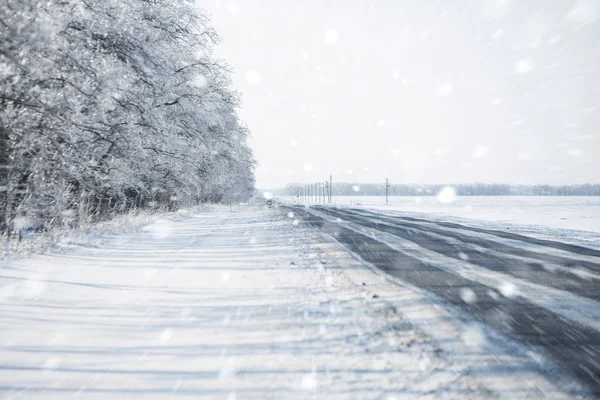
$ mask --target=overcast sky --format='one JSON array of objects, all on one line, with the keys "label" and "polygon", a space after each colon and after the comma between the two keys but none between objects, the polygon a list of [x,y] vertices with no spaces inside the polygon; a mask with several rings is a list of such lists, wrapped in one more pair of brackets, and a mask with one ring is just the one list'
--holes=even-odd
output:
[{"label": "overcast sky", "polygon": [[322,181],[332,173],[336,181],[379,182],[388,177],[392,183],[452,183],[477,182],[518,183],[600,183],[600,0],[420,0],[384,1],[198,0],[199,6],[207,11],[223,41],[216,52],[232,66],[234,86],[244,96],[241,116],[253,133],[251,144],[260,165],[257,171],[257,186],[263,188],[281,187],[288,183]]}]

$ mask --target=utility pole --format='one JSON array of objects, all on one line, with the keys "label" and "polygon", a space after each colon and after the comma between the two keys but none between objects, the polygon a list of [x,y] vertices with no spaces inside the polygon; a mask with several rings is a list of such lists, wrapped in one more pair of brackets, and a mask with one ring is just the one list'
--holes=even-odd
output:
[{"label": "utility pole", "polygon": [[329,193],[329,203],[331,203],[332,197],[332,175],[330,175]]},{"label": "utility pole", "polygon": [[388,178],[386,178],[385,191],[386,201],[386,205],[388,205],[388,190],[391,185],[389,183]]}]

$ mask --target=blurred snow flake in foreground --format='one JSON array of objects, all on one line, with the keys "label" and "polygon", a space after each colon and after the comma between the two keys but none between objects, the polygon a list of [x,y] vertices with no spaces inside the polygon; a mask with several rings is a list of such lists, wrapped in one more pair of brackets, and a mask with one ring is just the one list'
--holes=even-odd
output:
[{"label": "blurred snow flake in foreground", "polygon": [[161,342],[166,342],[170,341],[174,334],[172,329],[168,328],[166,328],[160,333],[159,338]]},{"label": "blurred snow flake in foreground", "polygon": [[518,152],[518,157],[520,160],[527,161],[532,160],[532,158],[533,158],[531,154],[524,152],[520,152],[519,154]]},{"label": "blurred snow flake in foreground", "polygon": [[440,84],[437,88],[437,94],[441,97],[446,97],[453,93],[454,89],[453,84],[449,82],[445,82]]},{"label": "blurred snow flake in foreground", "polygon": [[591,0],[579,0],[571,9],[566,15],[565,18],[569,21],[575,24],[582,25],[586,25],[590,24],[594,22],[598,19],[599,13],[597,4]]},{"label": "blurred snow flake in foreground", "polygon": [[172,235],[174,232],[174,225],[171,221],[159,219],[145,228],[144,231],[148,232],[155,238],[165,238]]},{"label": "blurred snow flake in foreground", "polygon": [[475,323],[473,323],[466,325],[461,335],[461,339],[464,344],[469,347],[474,348],[480,348],[484,347],[487,341],[484,333],[482,329],[479,325]]},{"label": "blurred snow flake in foreground", "polygon": [[504,297],[511,298],[515,297],[517,290],[516,286],[510,282],[503,282],[498,289],[499,291]]},{"label": "blurred snow flake in foreground", "polygon": [[488,296],[495,300],[497,300],[499,299],[499,295],[494,291],[492,290],[488,290],[487,293]]},{"label": "blurred snow flake in foreground", "polygon": [[327,276],[326,278],[326,282],[325,282],[327,287],[329,287],[333,286],[333,277],[331,276]]},{"label": "blurred snow flake in foreground", "polygon": [[352,188],[354,192],[359,192],[360,190],[360,186],[358,185],[353,185]]},{"label": "blurred snow flake in foreground", "polygon": [[460,296],[461,298],[465,303],[470,304],[477,302],[477,297],[475,293],[472,289],[468,288],[461,288],[460,292]]},{"label": "blurred snow flake in foreground", "polygon": [[293,219],[295,215],[294,214],[293,212],[289,212],[288,214],[288,218]]},{"label": "blurred snow flake in foreground", "polygon": [[235,15],[239,14],[240,8],[238,3],[236,2],[229,2],[228,5],[228,10],[230,14]]},{"label": "blurred snow flake in foreground", "polygon": [[324,40],[326,44],[331,46],[336,44],[338,42],[339,38],[339,32],[335,29],[327,29],[324,34]]},{"label": "blurred snow flake in foreground", "polygon": [[26,280],[24,290],[24,298],[35,298],[42,294],[46,289],[47,286],[46,277],[40,274],[41,275],[35,275]]},{"label": "blurred snow flake in foreground", "polygon": [[261,74],[257,71],[253,69],[251,69],[246,72],[245,76],[247,81],[250,85],[256,85],[260,83],[262,78]]},{"label": "blurred snow flake in foreground", "polygon": [[515,73],[520,74],[524,74],[528,73],[534,68],[534,64],[533,60],[529,59],[524,59],[520,60],[515,64],[514,69]]},{"label": "blurred snow flake in foreground", "polygon": [[315,390],[318,386],[316,370],[317,369],[313,368],[312,372],[308,374],[305,374],[302,378],[302,388],[305,390]]},{"label": "blurred snow flake in foreground", "polygon": [[305,164],[304,169],[307,172],[309,172],[313,170],[314,168],[313,164]]},{"label": "blurred snow flake in foreground", "polygon": [[50,357],[43,363],[41,367],[46,370],[53,370],[57,368],[58,368],[62,361],[60,357]]},{"label": "blurred snow flake in foreground", "polygon": [[497,39],[501,38],[504,34],[504,30],[500,28],[495,31],[492,36],[492,39]]},{"label": "blurred snow flake in foreground", "polygon": [[488,147],[484,145],[479,145],[474,148],[473,153],[473,157],[477,159],[481,159],[485,158],[489,155],[490,151],[489,147]]},{"label": "blurred snow flake in foreground", "polygon": [[327,330],[326,325],[322,324],[320,324],[319,327],[319,332],[321,335],[325,335],[327,332]]},{"label": "blurred snow flake in foreground", "polygon": [[207,84],[208,83],[206,77],[202,75],[198,75],[193,79],[192,83],[195,87],[202,88],[204,88]]},{"label": "blurred snow flake in foreground", "polygon": [[264,192],[263,195],[264,199],[268,200],[273,198],[273,197],[272,193],[268,192]]},{"label": "blurred snow flake in foreground", "polygon": [[449,204],[454,202],[456,198],[456,192],[454,188],[449,186],[446,186],[439,191],[437,195],[438,202],[442,203],[443,204]]},{"label": "blurred snow flake in foreground", "polygon": [[1,287],[0,288],[0,301],[2,301],[6,300],[10,298],[14,295],[15,291],[15,286],[11,284],[7,285],[5,285]]}]

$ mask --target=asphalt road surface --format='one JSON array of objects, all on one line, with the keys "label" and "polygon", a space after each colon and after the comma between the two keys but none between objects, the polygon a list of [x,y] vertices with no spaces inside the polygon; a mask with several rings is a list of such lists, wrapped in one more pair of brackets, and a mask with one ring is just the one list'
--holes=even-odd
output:
[{"label": "asphalt road surface", "polygon": [[[600,310],[600,251],[556,241],[544,240],[504,231],[493,230],[452,223],[389,215],[358,209],[341,209],[323,206],[314,206],[307,209],[303,207],[291,207],[299,218],[329,234],[363,259],[390,276],[426,290],[469,314],[473,318],[505,336],[534,348],[553,361],[565,374],[570,374],[591,389],[594,394],[600,397],[600,335],[597,324],[587,324],[564,313],[558,313],[527,296],[513,295],[454,271],[441,267],[439,263],[430,261],[437,255],[442,261],[468,264],[473,270],[505,277],[512,282],[521,282],[552,291],[566,298],[583,299],[593,309]],[[389,237],[397,239],[396,245],[390,245]],[[429,257],[419,257],[419,250],[427,253]],[[383,240],[375,232],[380,233],[389,240]],[[411,248],[410,252],[402,251],[402,247]]]}]

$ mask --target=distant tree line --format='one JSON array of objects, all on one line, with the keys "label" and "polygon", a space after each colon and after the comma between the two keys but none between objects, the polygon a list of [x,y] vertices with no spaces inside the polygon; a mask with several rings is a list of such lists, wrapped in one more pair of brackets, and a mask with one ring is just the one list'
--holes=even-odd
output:
[{"label": "distant tree line", "polygon": [[2,215],[0,231],[11,231],[15,217],[29,219],[45,225],[73,224],[100,219],[138,207],[175,206],[190,203],[244,200],[254,192],[254,159],[247,142],[249,132],[238,120],[239,96],[230,88],[230,71],[211,54],[219,38],[193,0],[65,0],[57,2],[41,2],[37,0],[4,0],[0,9],[0,207]]},{"label": "distant tree line", "polygon": [[[519,185],[475,183],[473,184],[455,184],[449,185],[433,184],[429,185],[407,184],[392,184],[388,190],[389,196],[434,196],[443,188],[447,186],[453,187],[459,196],[600,196],[600,184],[562,185]],[[333,183],[333,196],[385,196],[385,183],[377,184],[343,183]],[[298,189],[307,186],[302,184],[289,184],[284,188],[273,191],[275,195],[294,196],[298,195]]]}]

